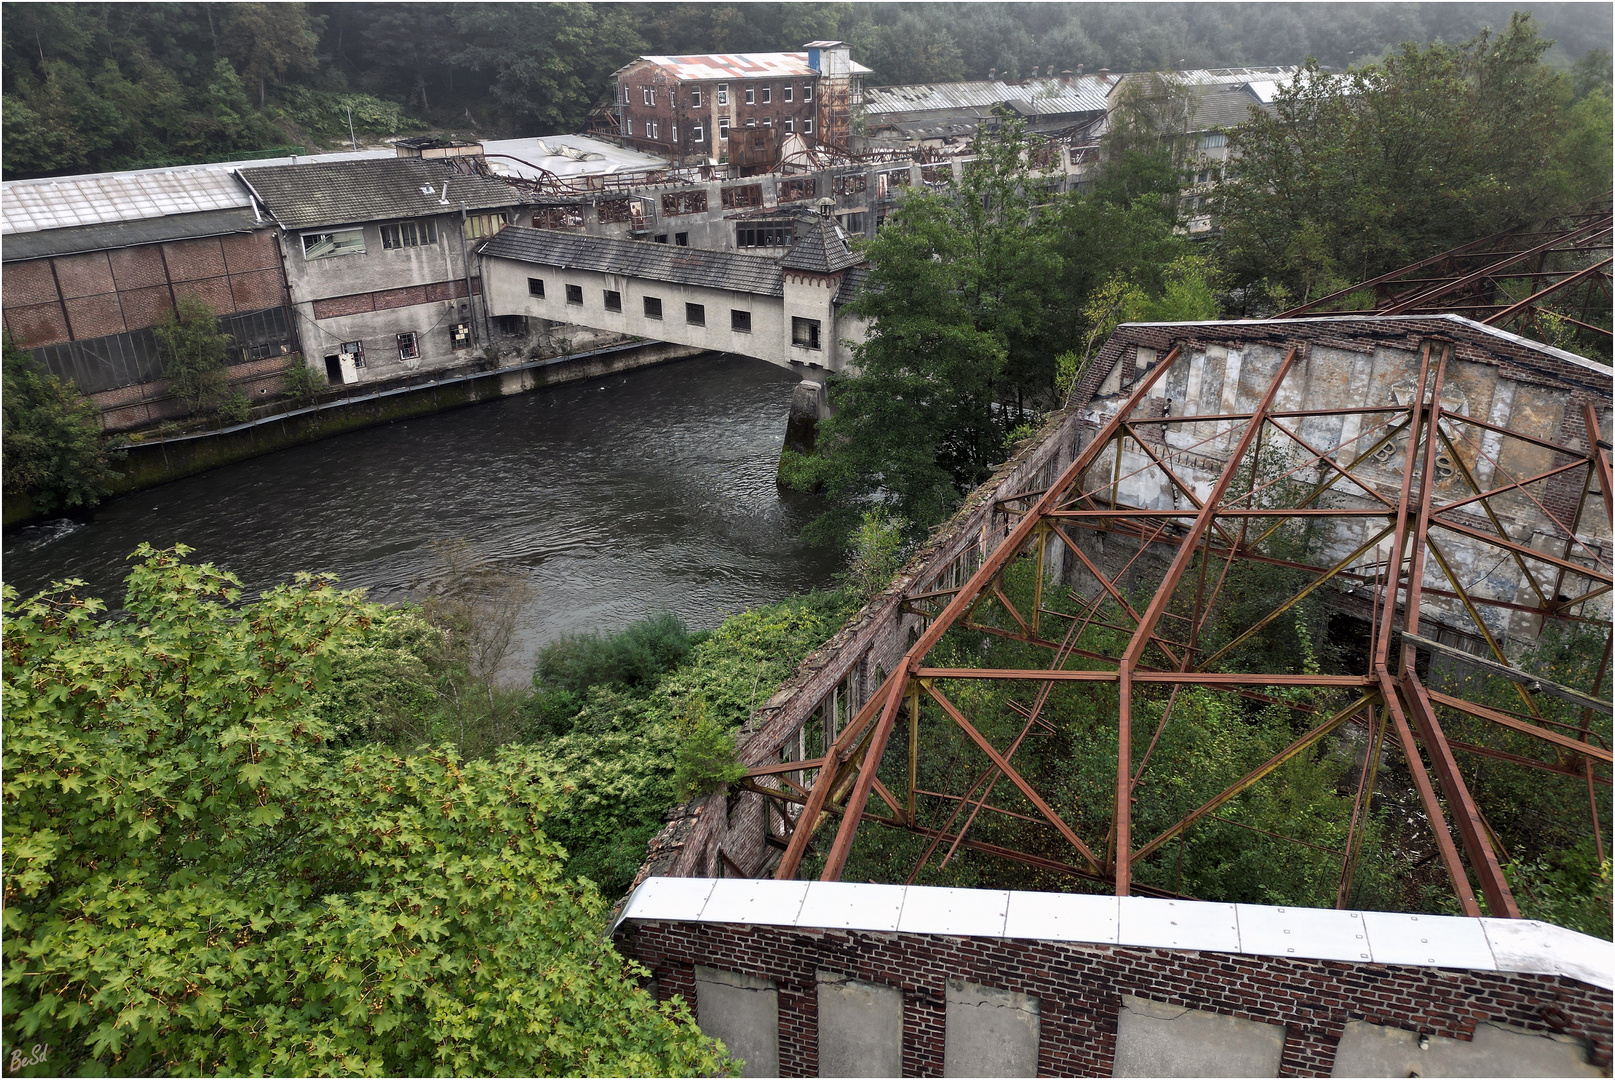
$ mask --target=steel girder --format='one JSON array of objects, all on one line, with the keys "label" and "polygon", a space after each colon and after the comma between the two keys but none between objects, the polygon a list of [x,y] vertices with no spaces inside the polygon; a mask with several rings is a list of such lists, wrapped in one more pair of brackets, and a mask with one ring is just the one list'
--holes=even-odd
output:
[{"label": "steel girder", "polygon": [[[1593,408],[1584,408],[1586,447],[1563,446],[1453,410],[1442,397],[1454,351],[1450,343],[1429,340],[1420,348],[1413,400],[1391,408],[1275,409],[1301,353],[1290,348],[1249,413],[1141,417],[1140,407],[1185,354],[1175,347],[1142,377],[1118,410],[1049,487],[998,500],[997,507],[1018,520],[962,587],[911,593],[908,608],[931,616],[930,625],[819,758],[754,768],[741,785],[777,802],[782,823],[777,878],[794,878],[817,835],[835,823],[821,878],[838,880],[865,818],[927,838],[916,873],[944,846],[944,864],[961,846],[1105,884],[1121,896],[1134,892],[1133,867],[1348,722],[1364,728],[1368,745],[1343,849],[1337,905],[1345,906],[1361,851],[1382,746],[1398,749],[1428,821],[1454,896],[1465,913],[1507,916],[1520,914],[1500,864],[1499,843],[1478,808],[1455,752],[1584,778],[1595,829],[1600,835],[1598,786],[1608,786],[1612,753],[1591,730],[1592,707],[1609,711],[1600,670],[1593,695],[1553,684],[1587,707],[1578,729],[1543,717],[1534,700],[1540,677],[1512,666],[1483,614],[1532,612],[1539,620],[1607,626],[1585,606],[1612,587],[1611,565],[1579,530],[1589,506],[1611,515],[1611,466]],[[1271,703],[1292,686],[1346,695],[1346,705],[1312,713],[1309,729],[1257,768],[1155,836],[1134,836],[1131,807],[1145,769],[1172,769],[1172,761],[1151,760],[1181,689],[1209,686]],[[1226,668],[1240,640],[1211,651],[1198,641],[1233,564],[1249,558],[1316,575],[1250,629],[1253,633],[1319,588],[1370,596],[1370,648],[1364,670],[1347,674],[1275,674]],[[1117,747],[1107,833],[1083,835],[1014,763],[1027,737],[1051,726],[1042,713],[1052,688],[1077,684],[1115,688]],[[1489,651],[1485,669],[1519,685],[1522,710],[1500,710],[1427,689],[1416,668],[1417,649],[1444,649],[1421,610],[1431,594],[1474,623],[1469,633]],[[920,789],[917,774],[919,715],[936,709],[989,763],[953,793]],[[955,627],[1047,649],[1047,668],[939,667],[927,662],[938,643]],[[1010,703],[1020,730],[999,746],[941,684],[1002,679],[1023,684],[1033,700]],[[1316,566],[1272,557],[1260,545],[1287,521],[1335,524],[1356,538],[1350,554]],[[1486,595],[1454,568],[1453,552],[1459,544],[1515,566],[1539,603],[1530,605]],[[1472,718],[1538,741],[1557,755],[1552,763],[1445,737],[1442,715]],[[1192,424],[1216,426],[1214,436],[1189,445],[1229,444],[1210,489],[1179,476],[1185,443],[1144,434]],[[983,812],[1056,833],[1067,858],[972,840],[968,834]],[[1042,574],[1052,545],[1063,547],[1093,591],[1076,614],[1045,607]],[[1495,505],[1504,497],[1529,502],[1562,542],[1556,551],[1511,536]],[[907,791],[893,792],[876,777],[898,718],[909,716]],[[1135,706],[1139,689],[1165,686],[1169,697],[1142,758],[1133,761]],[[1135,610],[1121,582],[1147,552],[1169,561],[1145,610]],[[1129,476],[1148,473],[1172,492],[1172,509],[1127,506],[1118,495]],[[1084,531],[1137,542],[1137,555],[1107,571],[1077,540]],[[1356,415],[1358,434],[1322,448],[1300,434],[1309,418]],[[1553,454],[1551,467],[1517,477],[1500,461],[1511,439]],[[1010,601],[1005,575],[1019,560],[1037,560],[1037,583],[1030,604]],[[1275,481],[1256,469],[1264,439],[1301,460]],[[1581,492],[1568,521],[1542,495],[1551,483]],[[1126,635],[1124,649],[1091,649],[1085,633],[1098,625]],[[1018,791],[1030,813],[991,804],[995,790]],[[1285,480],[1303,490],[1280,506],[1263,505]],[[921,822],[920,800],[944,807],[945,820]],[[994,627],[979,616],[986,605],[1006,616]],[[1065,623],[1063,632],[1042,632],[1055,617]],[[1296,478],[1310,469],[1318,478],[1309,486]],[[1122,623],[1098,618],[1105,604]],[[1142,464],[1124,477],[1126,455]],[[871,810],[873,795],[890,813]]]}]

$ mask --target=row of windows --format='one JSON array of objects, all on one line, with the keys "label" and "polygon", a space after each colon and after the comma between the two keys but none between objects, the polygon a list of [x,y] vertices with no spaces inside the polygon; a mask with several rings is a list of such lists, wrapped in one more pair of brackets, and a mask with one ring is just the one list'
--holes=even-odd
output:
[{"label": "row of windows", "polygon": [[[759,103],[766,104],[772,103],[776,84],[761,85],[747,84],[743,87],[744,103],[750,105]],[[646,106],[656,106],[657,86],[645,85],[640,88],[641,103]],[[729,105],[729,83],[716,83],[717,105]],[[778,86],[782,102],[793,102],[796,86],[792,83],[785,83]],[[697,108],[702,106],[703,96],[701,86],[690,87],[690,106]],[[804,82],[801,86],[801,102],[808,103],[813,102],[813,82]],[[623,103],[628,105],[631,88],[625,86]]]},{"label": "row of windows", "polygon": [[[821,321],[792,317],[792,339],[794,345],[812,349],[820,349]],[[751,311],[731,308],[731,331],[749,333],[752,329]],[[686,325],[707,326],[705,304],[685,303]],[[644,317],[655,320],[664,319],[662,298],[647,296],[642,298]],[[602,290],[605,310],[612,312],[623,312],[622,297],[619,290]],[[584,303],[583,286],[569,283],[564,286],[567,304],[580,306]],[[544,279],[528,277],[529,295],[543,299],[546,295]]]},{"label": "row of windows", "polygon": [[[660,126],[657,120],[642,121],[641,130],[642,137],[660,141]],[[697,123],[690,126],[690,140],[693,144],[706,142],[704,125]],[[718,136],[720,140],[729,139],[730,125],[729,117],[720,118]],[[814,119],[806,118],[801,121],[803,134],[814,134]],[[784,118],[782,122],[783,130],[790,133],[795,131],[795,118]],[[670,142],[679,143],[679,126],[673,123],[670,127]],[[634,133],[634,124],[632,118],[624,118],[625,134],[631,137]],[[749,129],[757,127],[757,118],[748,118],[745,125]],[[762,127],[773,127],[772,118],[763,118]]]},{"label": "row of windows", "polygon": [[[302,234],[301,240],[305,261],[352,254],[363,254],[367,251],[364,228],[354,228]],[[424,246],[435,246],[438,242],[438,229],[432,219],[382,224],[379,228],[383,248],[388,250]],[[509,222],[504,211],[470,215],[462,223],[462,232],[467,240],[493,235]]]}]

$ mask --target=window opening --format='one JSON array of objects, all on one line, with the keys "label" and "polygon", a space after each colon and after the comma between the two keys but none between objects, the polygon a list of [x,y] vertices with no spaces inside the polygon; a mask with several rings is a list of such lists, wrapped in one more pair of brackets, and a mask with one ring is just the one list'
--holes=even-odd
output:
[{"label": "window opening", "polygon": [[783,87],[783,102],[791,102],[793,99],[793,92],[794,88],[793,84],[786,83]]},{"label": "window opening", "polygon": [[752,328],[751,323],[751,312],[732,308],[731,313],[731,331],[750,333]]},{"label": "window opening", "polygon": [[583,294],[581,285],[568,284],[565,286],[566,300],[567,304],[583,305]]},{"label": "window opening", "polygon": [[352,254],[365,254],[365,242],[362,228],[320,233],[305,234],[301,237],[305,259],[310,260]]},{"label": "window opening", "polygon": [[415,332],[396,334],[397,346],[400,360],[417,359],[419,355],[417,336]]},{"label": "window opening", "polygon": [[605,310],[613,312],[622,312],[622,306],[621,295],[619,291],[611,290],[603,290]]},{"label": "window opening", "polygon": [[702,101],[702,93],[700,87],[696,87],[691,89],[691,102],[692,106],[697,108],[701,107]]},{"label": "window opening", "polygon": [[794,346],[817,350],[821,349],[820,338],[821,324],[819,320],[808,319],[799,317],[792,317],[792,342]]},{"label": "window opening", "polygon": [[772,86],[763,86],[761,89],[761,102],[765,104],[771,103]]},{"label": "window opening", "polygon": [[529,295],[538,298],[545,298],[544,280],[537,278],[528,278],[528,283]]},{"label": "window opening", "polygon": [[644,316],[649,319],[661,320],[663,316],[662,301],[659,297],[648,297],[643,297]]},{"label": "window opening", "polygon": [[748,85],[745,89],[745,96],[744,98],[745,104],[751,105],[755,103],[755,88]]},{"label": "window opening", "polygon": [[688,325],[702,326],[706,325],[705,319],[704,304],[686,303],[686,321]]},{"label": "window opening", "polygon": [[380,229],[384,249],[435,245],[437,241],[435,222],[429,220],[411,221],[382,225]]}]

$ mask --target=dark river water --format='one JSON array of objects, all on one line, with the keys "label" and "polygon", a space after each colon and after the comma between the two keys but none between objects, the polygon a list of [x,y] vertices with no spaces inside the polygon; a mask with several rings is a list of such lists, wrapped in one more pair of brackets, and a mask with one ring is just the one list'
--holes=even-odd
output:
[{"label": "dark river water", "polygon": [[670,609],[696,629],[713,627],[730,613],[828,583],[838,564],[835,553],[805,546],[795,537],[820,508],[814,500],[779,494],[774,477],[796,375],[759,360],[709,355],[347,434],[231,466],[104,503],[88,525],[58,522],[8,532],[4,538],[4,580],[26,594],[57,578],[86,578],[93,594],[118,607],[126,557],[140,541],[193,546],[193,559],[211,561],[237,574],[249,590],[262,590],[303,569],[334,572],[346,587],[366,586],[374,599],[398,601],[442,568],[433,542],[461,540],[531,583],[505,676],[524,680],[537,647],[568,632],[619,628],[650,613]]}]

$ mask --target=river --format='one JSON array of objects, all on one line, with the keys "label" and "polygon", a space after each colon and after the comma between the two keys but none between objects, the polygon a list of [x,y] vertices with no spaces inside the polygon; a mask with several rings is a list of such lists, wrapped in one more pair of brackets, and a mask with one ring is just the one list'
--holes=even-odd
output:
[{"label": "river", "polygon": [[139,542],[190,545],[193,559],[210,561],[238,575],[247,589],[259,592],[303,570],[327,571],[385,601],[403,600],[443,567],[433,543],[461,539],[531,585],[504,676],[512,682],[527,678],[536,648],[567,633],[615,629],[655,611],[671,610],[696,629],[709,628],[739,610],[828,584],[839,563],[835,553],[802,545],[796,535],[821,508],[816,500],[778,493],[775,472],[796,375],[760,361],[712,354],[333,437],[109,501],[85,525],[64,521],[8,531],[4,539],[4,580],[26,594],[55,579],[84,578],[91,594],[118,606],[127,556]]}]

